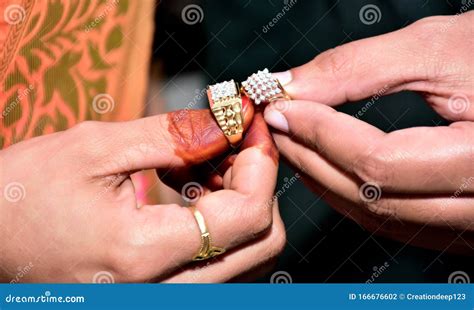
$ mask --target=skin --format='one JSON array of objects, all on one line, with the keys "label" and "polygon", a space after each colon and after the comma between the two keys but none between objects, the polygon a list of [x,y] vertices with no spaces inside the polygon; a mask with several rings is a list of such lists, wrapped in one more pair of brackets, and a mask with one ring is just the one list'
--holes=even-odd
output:
[{"label": "skin", "polygon": [[[474,254],[474,61],[472,56],[474,12],[470,12],[457,17],[447,16],[426,18],[398,31],[350,43],[321,54],[307,64],[276,75],[285,83],[285,88],[294,101],[271,104],[265,109],[265,121],[274,128],[273,135],[280,152],[288,161],[305,175],[308,184],[342,214],[351,218],[371,231],[394,239],[428,248]],[[416,91],[423,95],[430,106],[443,117],[452,122],[449,126],[412,128],[386,133],[352,116],[338,112],[332,108],[348,102],[372,97],[376,93],[392,94],[403,90]],[[381,190],[381,199],[372,201],[358,192],[365,182],[375,183]],[[464,98],[453,105],[455,96]]]},{"label": "skin", "polygon": [[[18,143],[0,152],[1,182],[2,191],[10,182],[20,182],[24,187],[24,198],[16,202],[0,198],[0,277],[2,281],[11,281],[18,272],[18,268],[33,263],[33,267],[21,278],[21,282],[92,282],[95,274],[102,271],[110,272],[115,282],[167,281],[172,282],[213,282],[228,281],[269,263],[281,252],[285,243],[285,232],[276,204],[271,204],[277,173],[276,159],[268,155],[276,152],[262,115],[255,115],[251,106],[245,110],[246,137],[238,153],[226,167],[212,191],[208,187],[196,205],[206,220],[214,245],[228,249],[223,256],[200,263],[190,262],[200,248],[200,233],[194,218],[188,209],[176,204],[137,206],[131,174],[142,169],[156,169],[174,171],[201,164],[229,150],[227,142],[208,110],[196,111],[182,111],[121,123],[84,122],[71,129]],[[173,126],[190,130],[172,131]]]}]

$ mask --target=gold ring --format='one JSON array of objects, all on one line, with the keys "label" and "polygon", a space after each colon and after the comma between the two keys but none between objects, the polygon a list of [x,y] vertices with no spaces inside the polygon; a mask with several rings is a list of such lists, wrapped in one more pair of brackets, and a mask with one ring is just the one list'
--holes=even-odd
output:
[{"label": "gold ring", "polygon": [[194,207],[188,207],[190,208],[197,223],[199,227],[201,234],[201,246],[198,254],[194,256],[193,261],[200,261],[208,259],[219,255],[224,253],[226,249],[212,246],[211,238],[204,219],[200,211],[199,211]]},{"label": "gold ring", "polygon": [[233,80],[231,80],[209,86],[207,92],[211,110],[219,126],[224,133],[230,144],[234,146],[242,140],[243,132],[242,100],[239,87]]},{"label": "gold ring", "polygon": [[290,96],[289,96],[280,83],[279,80],[272,75],[266,67],[263,71],[259,71],[255,73],[248,77],[246,81],[242,82],[242,90],[257,106],[261,103],[268,103],[274,101],[283,99],[286,100],[291,100]]}]

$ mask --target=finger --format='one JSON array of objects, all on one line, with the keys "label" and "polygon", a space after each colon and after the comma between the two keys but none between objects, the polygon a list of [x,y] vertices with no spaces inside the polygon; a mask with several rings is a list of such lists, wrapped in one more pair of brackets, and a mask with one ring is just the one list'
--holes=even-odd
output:
[{"label": "finger", "polygon": [[291,166],[295,167],[295,169],[309,177],[316,182],[320,184],[324,184],[324,191],[328,190],[350,201],[359,202],[358,192],[360,179],[355,176],[343,171],[328,160],[313,150],[306,147],[290,138],[286,135],[281,133],[274,133],[273,137],[280,153],[287,161]]},{"label": "finger", "polygon": [[[209,227],[210,234],[214,235],[213,240],[218,244],[223,244],[229,247],[237,246],[253,238],[271,225],[271,209],[273,193],[275,187],[278,167],[278,154],[275,146],[261,115],[257,113],[243,144],[243,148],[235,160],[231,169],[227,173],[230,177],[230,181],[223,181],[224,189],[202,197],[197,203],[197,208],[201,211],[205,218],[209,218],[210,221],[222,225],[222,231],[213,232],[213,226]],[[239,225],[235,225],[235,218],[231,215],[238,216]],[[223,229],[235,226],[233,230]]]},{"label": "finger", "polygon": [[[403,242],[431,249],[445,250],[449,252],[468,254],[474,245],[474,228],[470,219],[474,216],[472,208],[472,197],[433,197],[410,195],[387,195],[381,191],[379,199],[375,199],[371,196],[364,197],[365,193],[361,189],[355,190],[348,186],[344,187],[339,183],[328,188],[325,183],[321,183],[319,178],[302,172],[302,181],[343,216],[357,223],[370,232]],[[343,190],[349,190],[351,193],[340,194]],[[279,148],[281,144],[277,137],[276,142]],[[333,170],[334,175],[340,173],[337,169]],[[354,201],[353,197],[357,197]]]},{"label": "finger", "polygon": [[280,254],[286,244],[285,229],[279,213],[276,203],[273,210],[273,224],[270,230],[263,236],[230,252],[225,254],[225,256],[197,264],[190,264],[179,269],[172,275],[163,281],[165,282],[184,283],[196,282],[200,283],[221,282],[225,282],[233,280],[237,276],[262,267],[271,262]]},{"label": "finger", "polygon": [[[431,197],[411,195],[401,195],[386,193],[380,189],[375,188],[371,190],[381,190],[374,197],[364,191],[365,186],[321,156],[316,152],[292,140],[284,134],[280,133],[273,134],[278,148],[283,156],[288,160],[290,164],[300,170],[305,183],[340,213],[373,232],[404,242],[434,249],[445,249],[449,247],[450,252],[466,252],[470,244],[474,243],[473,231],[474,227],[470,227],[471,219],[474,215],[471,205],[472,197],[451,196],[439,197]],[[463,232],[463,238],[458,236]]]},{"label": "finger", "polygon": [[[246,137],[245,149],[240,152],[232,166],[232,174],[230,184],[222,190],[202,196],[196,203],[196,207],[203,215],[214,246],[221,247],[230,250],[256,238],[268,231],[272,225],[273,190],[276,182],[277,168],[277,163],[270,148],[275,149],[270,135],[261,115],[257,115]],[[140,267],[132,267],[125,264],[125,268],[136,268],[157,274],[172,270],[190,262],[198,252],[201,242],[199,229],[195,219],[190,211],[177,205],[161,205],[156,207],[148,206],[138,209],[136,218],[126,217],[130,224],[126,225],[127,229],[123,233],[129,235],[119,240],[134,240],[140,245],[133,255],[130,250],[127,255],[136,258],[144,256],[141,260],[145,264]],[[200,190],[198,185],[194,190]]]},{"label": "finger", "polygon": [[[426,248],[467,255],[472,255],[472,249],[474,245],[474,227],[468,219],[470,215],[465,216],[466,212],[470,214],[472,202],[466,199],[457,200],[445,198],[441,198],[413,197],[398,197],[386,199],[384,198],[372,204],[372,208],[356,208],[353,202],[346,200],[330,191],[326,191],[322,186],[317,192],[322,194],[322,198],[338,211],[342,215],[356,222],[371,233],[382,236],[408,244]],[[379,213],[379,209],[385,211]],[[315,186],[320,187],[312,182]]]},{"label": "finger", "polygon": [[[368,210],[381,216],[395,216],[401,220],[405,221],[416,222],[420,224],[431,222],[440,226],[443,222],[459,229],[465,229],[470,218],[474,217],[474,210],[461,210],[469,205],[467,204],[473,197],[450,197],[450,196],[434,198],[412,195],[402,195],[386,193],[381,190],[378,196],[381,200],[377,199],[369,202],[369,197],[364,197],[359,188],[364,185],[359,183],[346,174],[313,151],[293,141],[288,137],[283,134],[274,134],[275,141],[282,155],[286,158],[292,166],[299,167],[303,167],[302,172],[311,179],[316,182],[316,189],[319,194],[332,193],[352,203],[352,205],[361,204],[365,204]],[[432,220],[435,215],[439,216],[437,223]],[[468,215],[472,213],[472,217]]]},{"label": "finger", "polygon": [[325,105],[306,101],[287,101],[286,109],[280,109],[278,104],[271,104],[267,106],[264,113],[266,122],[274,128],[286,133],[289,137],[298,141],[319,153],[349,173],[355,173],[353,165],[371,152],[377,143],[385,134],[380,130],[368,124],[343,113],[337,112],[332,108]]},{"label": "finger", "polygon": [[[97,174],[109,175],[146,169],[161,168],[177,168],[199,163],[214,157],[229,149],[229,143],[209,110],[182,110],[166,114],[150,117],[128,122],[116,123],[103,123],[93,122],[80,124],[72,134],[88,137],[87,149],[78,150],[78,152],[85,153],[91,162],[97,166]],[[243,101],[244,130],[246,130],[252,121],[254,110],[249,100],[245,97]],[[103,154],[95,156],[90,153]]]},{"label": "finger", "polygon": [[311,100],[330,105],[334,105],[366,98],[378,93],[382,95],[405,89],[416,90],[424,90],[430,78],[438,77],[434,71],[438,64],[429,64],[429,61],[434,62],[433,57],[426,57],[435,53],[434,44],[426,44],[433,41],[428,37],[435,35],[436,27],[442,27],[437,18],[418,22],[400,30],[382,35],[352,42],[324,52],[308,63],[284,73],[277,73],[276,75],[292,98],[300,100]]},{"label": "finger", "polygon": [[371,125],[321,104],[302,101],[291,101],[287,109],[279,110],[272,105],[268,106],[265,111],[265,120],[272,126],[286,133],[291,137],[317,152],[340,168],[343,172],[356,175],[364,182],[376,182],[385,192],[414,193],[433,192],[451,195],[461,188],[465,194],[474,192],[474,181],[469,181],[474,174],[473,158],[474,124],[467,122],[455,123],[448,127],[416,128],[401,130],[386,134]]},{"label": "finger", "polygon": [[183,167],[171,169],[157,169],[160,179],[167,185],[179,192],[188,182],[197,182],[207,187],[213,191],[222,189],[222,177],[232,164],[236,156],[234,153],[239,151],[234,149],[230,151],[197,165]]}]

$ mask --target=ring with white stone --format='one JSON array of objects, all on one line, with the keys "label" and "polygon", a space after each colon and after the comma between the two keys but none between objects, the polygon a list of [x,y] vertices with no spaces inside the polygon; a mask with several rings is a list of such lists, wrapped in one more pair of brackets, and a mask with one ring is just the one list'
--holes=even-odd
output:
[{"label": "ring with white stone", "polygon": [[237,84],[232,80],[208,86],[207,92],[211,110],[219,126],[222,130],[232,147],[242,140],[243,132],[242,100],[240,90]]},{"label": "ring with white stone", "polygon": [[284,99],[289,100],[291,99],[284,89],[280,83],[277,78],[272,75],[266,67],[264,70],[255,73],[248,77],[246,81],[242,82],[242,90],[257,106],[261,103],[268,103],[277,100]]}]

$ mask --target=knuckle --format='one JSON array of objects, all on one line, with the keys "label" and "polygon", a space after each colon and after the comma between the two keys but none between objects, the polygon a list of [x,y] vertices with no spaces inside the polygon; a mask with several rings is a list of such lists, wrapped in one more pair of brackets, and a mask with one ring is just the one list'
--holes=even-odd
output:
[{"label": "knuckle", "polygon": [[272,226],[273,221],[271,209],[267,203],[262,203],[255,206],[251,216],[252,220],[252,226],[251,230],[253,235],[260,235],[268,231]]},{"label": "knuckle", "polygon": [[80,135],[96,132],[99,126],[100,126],[100,122],[94,121],[84,121],[77,124],[70,129],[70,132]]},{"label": "knuckle", "polygon": [[[418,64],[413,69],[417,75],[424,79],[432,81],[436,81],[445,76],[451,70],[457,70],[450,57],[447,53],[451,45],[458,45],[459,32],[456,27],[451,27],[449,17],[443,16],[434,16],[421,19],[404,29],[409,39],[410,46],[415,46],[418,48],[408,50],[412,57],[419,59]],[[429,87],[428,83],[425,87]]]},{"label": "knuckle", "polygon": [[391,171],[390,159],[389,158],[390,154],[387,154],[384,150],[376,149],[365,155],[359,160],[355,163],[354,170],[355,174],[364,182],[372,182],[376,184],[380,187],[385,187],[390,179]]},{"label": "knuckle", "polygon": [[[76,155],[74,159],[84,164],[84,169],[91,170],[99,164],[103,157],[105,141],[103,137],[104,130],[106,128],[103,123],[95,121],[86,121],[79,123],[70,129],[64,132],[63,138],[69,142],[64,144],[66,149],[71,153]],[[70,140],[75,142],[73,143],[69,143]]]},{"label": "knuckle", "polygon": [[283,226],[284,225],[274,225],[274,230],[272,233],[272,237],[270,241],[270,246],[269,253],[268,257],[273,258],[279,256],[283,251],[285,247],[286,243],[286,232]]},{"label": "knuckle", "polygon": [[443,16],[429,16],[431,17],[426,17],[416,21],[407,29],[409,29],[416,32],[419,35],[429,37],[433,40],[432,33],[439,33],[440,29],[445,26],[448,19]]},{"label": "knuckle", "polygon": [[370,218],[372,218],[372,222],[380,223],[391,217],[396,215],[398,206],[390,200],[379,200],[374,202],[364,203],[366,212],[368,213]]},{"label": "knuckle", "polygon": [[352,73],[353,68],[354,46],[353,44],[346,44],[326,51],[316,57],[314,61],[316,66],[325,73],[328,74],[337,80],[345,79],[349,78]]},{"label": "knuckle", "polygon": [[362,227],[366,230],[372,233],[382,233],[390,226],[389,223],[392,223],[391,216],[393,213],[390,208],[385,201],[380,201],[373,203],[365,203],[364,206],[363,211],[360,216],[357,217],[356,222]]},{"label": "knuckle", "polygon": [[[169,138],[165,135],[169,130],[165,117],[160,116],[156,117],[153,117],[141,119],[143,128],[141,133],[143,133],[141,142],[145,143],[147,146],[155,146],[161,148],[168,148],[171,142]],[[154,130],[150,130],[150,128],[154,128]]]},{"label": "knuckle", "polygon": [[216,140],[221,134],[221,130],[216,126],[211,114],[196,110],[183,109],[169,114],[167,120],[162,122],[162,126],[167,127],[161,132],[166,132],[169,137],[168,139],[163,139],[169,146],[170,143],[180,149],[188,150],[181,155],[188,161],[195,161],[196,159],[193,153],[202,149],[205,143]]},{"label": "knuckle", "polygon": [[428,55],[438,56],[445,53],[445,45],[449,43],[452,39],[452,35],[450,33],[450,29],[452,28],[456,29],[457,27],[449,27],[449,18],[441,16],[430,17],[424,18],[414,23],[405,30],[410,33],[410,37],[419,47],[418,49],[422,56],[429,58],[430,62],[439,57],[428,57]]},{"label": "knuckle", "polygon": [[135,246],[129,246],[125,249],[121,247],[111,251],[108,259],[110,268],[117,274],[119,279],[123,279],[123,281],[128,282],[142,282],[146,281],[151,278],[151,274],[149,269],[146,264],[143,263],[143,254]]}]

